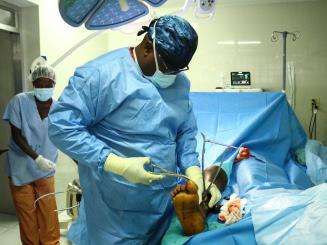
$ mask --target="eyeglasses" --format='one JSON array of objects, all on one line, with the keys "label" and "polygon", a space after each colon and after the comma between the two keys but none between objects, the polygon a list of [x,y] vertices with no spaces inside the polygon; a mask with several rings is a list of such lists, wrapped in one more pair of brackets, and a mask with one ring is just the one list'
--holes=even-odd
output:
[{"label": "eyeglasses", "polygon": [[176,75],[181,72],[189,70],[189,68],[187,65],[186,67],[181,69],[175,70],[170,69],[166,63],[164,61],[160,54],[158,54],[159,58],[159,62],[164,66],[164,71],[162,71],[164,74],[169,75]]}]

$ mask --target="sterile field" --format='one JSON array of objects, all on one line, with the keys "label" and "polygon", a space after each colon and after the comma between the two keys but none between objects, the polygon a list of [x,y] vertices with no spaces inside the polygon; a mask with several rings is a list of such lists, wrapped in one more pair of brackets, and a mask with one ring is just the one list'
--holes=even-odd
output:
[{"label": "sterile field", "polygon": [[0,239],[3,244],[70,244],[79,245],[130,244],[326,244],[327,183],[327,116],[326,112],[327,42],[326,18],[327,1],[320,0],[0,0],[0,176]]}]

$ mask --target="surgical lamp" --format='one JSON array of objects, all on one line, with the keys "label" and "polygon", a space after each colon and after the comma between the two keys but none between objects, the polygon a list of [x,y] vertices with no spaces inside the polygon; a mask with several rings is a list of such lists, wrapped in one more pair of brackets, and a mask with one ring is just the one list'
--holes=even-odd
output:
[{"label": "surgical lamp", "polygon": [[188,11],[190,7],[194,6],[194,14],[196,17],[203,18],[212,18],[215,13],[216,8],[217,0],[186,0],[182,8],[178,11],[173,14],[180,15],[184,15]]},{"label": "surgical lamp", "polygon": [[149,6],[158,7],[165,3],[168,0],[59,0],[59,11],[65,22],[72,26],[76,27],[85,24],[85,27],[90,30],[98,30],[114,28],[125,25],[145,16],[149,13]]}]

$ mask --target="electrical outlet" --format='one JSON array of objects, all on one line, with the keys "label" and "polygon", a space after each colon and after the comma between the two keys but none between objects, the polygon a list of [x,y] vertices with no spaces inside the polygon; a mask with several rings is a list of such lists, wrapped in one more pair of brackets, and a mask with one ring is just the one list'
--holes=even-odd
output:
[{"label": "electrical outlet", "polygon": [[312,98],[310,101],[310,105],[314,105],[318,107],[319,109],[320,105],[320,97],[314,97],[316,98]]}]

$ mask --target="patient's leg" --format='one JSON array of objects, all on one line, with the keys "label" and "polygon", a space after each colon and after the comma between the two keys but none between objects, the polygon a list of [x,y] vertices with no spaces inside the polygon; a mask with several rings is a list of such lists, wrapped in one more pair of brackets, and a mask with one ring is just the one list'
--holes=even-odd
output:
[{"label": "patient's leg", "polygon": [[172,193],[174,206],[177,216],[182,225],[185,235],[189,236],[203,231],[205,227],[205,218],[206,216],[201,209],[199,203],[198,205],[199,199],[197,192],[197,186],[193,182],[189,181],[186,185],[178,185]]},{"label": "patient's leg", "polygon": [[[206,217],[209,212],[208,203],[210,198],[204,198],[205,201],[199,205],[199,199],[197,193],[197,187],[192,181],[188,181],[186,185],[178,185],[172,193],[175,211],[180,222],[183,228],[185,235],[193,235],[202,232],[205,228],[205,221]],[[223,169],[219,170],[219,167],[215,166],[211,166],[205,170],[205,179],[211,181],[213,180],[215,175],[219,172],[218,176],[216,179],[215,184],[222,193],[227,183],[227,175]]]}]

